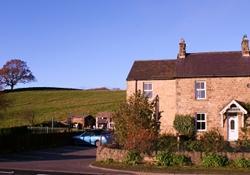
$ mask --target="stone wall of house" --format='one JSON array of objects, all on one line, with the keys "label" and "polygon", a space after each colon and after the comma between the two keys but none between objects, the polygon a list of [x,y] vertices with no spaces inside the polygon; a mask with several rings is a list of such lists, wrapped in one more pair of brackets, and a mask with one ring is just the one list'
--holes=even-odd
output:
[{"label": "stone wall of house", "polygon": [[[161,124],[161,133],[174,133],[175,131],[173,128],[173,121],[175,116],[176,110],[176,80],[152,80],[150,81],[137,81],[137,90],[139,90],[143,91],[143,83],[146,82],[150,82],[152,83],[153,95],[152,100],[157,94],[159,97],[160,112],[161,110],[162,112],[162,116],[160,120]],[[136,82],[134,81],[128,81],[127,84],[127,98],[132,95],[135,91]]]},{"label": "stone wall of house", "polygon": [[127,85],[126,96],[127,100],[128,98],[128,97],[134,94],[136,90],[135,86],[136,88],[136,81],[127,81]]},{"label": "stone wall of house", "polygon": [[[190,114],[194,117],[196,113],[206,113],[207,117],[207,128],[210,129],[217,128],[224,136],[227,140],[227,124],[225,119],[224,122],[224,127],[221,126],[221,117],[219,113],[223,108],[233,100],[237,100],[243,102],[250,102],[250,88],[248,87],[250,83],[250,77],[225,77],[223,78],[191,78],[171,80],[161,80],[141,81],[137,81],[137,90],[143,90],[143,82],[152,82],[153,88],[153,97],[159,94],[160,102],[160,110],[163,111],[161,121],[161,133],[175,133],[173,126],[173,121],[176,113],[181,114]],[[206,100],[195,100],[195,81],[202,80],[206,81]],[[135,92],[136,81],[127,81],[127,98]],[[239,130],[239,138],[242,138],[242,134],[241,130],[243,118],[243,116],[239,114],[238,122]]]},{"label": "stone wall of house", "polygon": [[[229,77],[227,78],[197,78],[177,79],[176,82],[176,112],[179,114],[190,114],[194,116],[196,112],[202,112],[207,114],[207,128],[210,129],[214,128],[218,128],[220,132],[225,136],[225,140],[227,135],[226,124],[226,120],[224,120],[224,127],[221,126],[221,117],[219,113],[223,108],[233,100],[237,100],[243,102],[250,102],[250,88],[248,87],[250,82],[250,77]],[[202,80],[206,81],[206,87],[207,91],[205,100],[195,100],[195,81]],[[242,116],[239,116],[238,122],[239,126],[239,131],[241,131],[242,123]],[[243,133],[239,133],[240,138]]]}]

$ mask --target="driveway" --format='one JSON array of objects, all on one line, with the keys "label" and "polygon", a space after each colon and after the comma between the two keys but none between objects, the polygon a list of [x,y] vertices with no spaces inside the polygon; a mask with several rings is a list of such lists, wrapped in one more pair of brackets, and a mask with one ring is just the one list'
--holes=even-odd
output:
[{"label": "driveway", "polygon": [[8,155],[0,155],[0,175],[5,173],[6,174],[11,174],[14,170],[15,174],[23,175],[30,174],[70,174],[74,173],[79,174],[124,174],[124,173],[104,171],[105,170],[98,170],[90,168],[89,164],[95,160],[96,149],[92,147],[68,146],[64,147],[38,150]]}]

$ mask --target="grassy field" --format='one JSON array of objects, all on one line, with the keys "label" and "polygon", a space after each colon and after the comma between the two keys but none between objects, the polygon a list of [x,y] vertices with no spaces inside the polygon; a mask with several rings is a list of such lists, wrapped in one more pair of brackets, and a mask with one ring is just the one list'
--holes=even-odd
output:
[{"label": "grassy field", "polygon": [[106,111],[112,111],[116,109],[121,102],[125,100],[125,91],[93,91],[71,90],[48,90],[46,91],[37,90],[33,91],[29,91],[17,92],[6,93],[7,98],[10,102],[10,107],[2,113],[0,128],[7,127],[18,126],[30,124],[30,120],[27,116],[27,113],[34,112],[34,119],[35,123],[41,123],[42,121],[46,121],[51,120],[52,116],[56,120],[65,120],[70,115],[78,115],[89,114],[94,115],[99,112]]}]

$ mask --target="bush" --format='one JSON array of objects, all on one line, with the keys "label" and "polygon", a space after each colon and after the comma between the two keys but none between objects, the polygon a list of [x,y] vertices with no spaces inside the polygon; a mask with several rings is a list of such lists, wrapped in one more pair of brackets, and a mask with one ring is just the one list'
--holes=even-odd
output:
[{"label": "bush", "polygon": [[191,159],[187,157],[184,155],[173,155],[173,160],[172,165],[182,166],[185,165],[190,165],[191,163]]},{"label": "bush", "polygon": [[229,163],[227,157],[221,156],[222,155],[213,154],[209,154],[205,156],[202,161],[202,165],[206,167],[221,167],[225,166]]},{"label": "bush", "polygon": [[113,118],[116,128],[114,132],[117,142],[126,149],[131,150],[135,150],[144,153],[150,153],[155,145],[155,141],[158,137],[158,133],[159,125],[158,120],[155,114],[156,114],[154,101],[152,102],[139,91],[134,94],[134,95],[130,97],[126,103],[121,104],[118,110],[113,114]]},{"label": "bush", "polygon": [[239,140],[237,143],[237,149],[240,151],[244,151],[249,152],[250,150],[250,140],[244,139],[246,140]]},{"label": "bush", "polygon": [[189,137],[193,137],[195,134],[195,122],[194,117],[193,117],[189,115],[176,115],[175,117],[174,124],[174,128],[180,133],[178,134],[184,135]]},{"label": "bush", "polygon": [[142,160],[142,158],[139,152],[135,151],[129,151],[125,160],[125,163],[129,165],[134,165],[139,164]]},{"label": "bush", "polygon": [[250,167],[250,160],[248,160],[244,158],[239,158],[235,160],[234,161],[234,165],[239,168],[246,168]]},{"label": "bush", "polygon": [[171,153],[167,152],[159,152],[156,156],[157,165],[162,166],[171,166],[173,161],[173,155]]},{"label": "bush", "polygon": [[113,164],[114,162],[115,161],[111,158],[108,159],[103,162],[106,164]]},{"label": "bush", "polygon": [[159,137],[156,144],[158,145],[156,145],[157,149],[156,147],[157,151],[171,152],[176,151],[177,151],[177,147],[178,143],[177,142],[177,138],[175,136],[171,135],[163,135]]},{"label": "bush", "polygon": [[128,150],[135,150],[142,153],[146,153],[150,154],[153,149],[154,149],[155,141],[157,137],[156,135],[149,130],[147,129],[139,128],[138,127],[137,132],[128,132],[128,133],[127,137],[128,141],[124,143],[124,147]]},{"label": "bush", "polygon": [[191,151],[195,151],[202,152],[204,149],[204,145],[202,141],[198,140],[187,140],[189,141],[185,141],[183,144],[184,150]]},{"label": "bush", "polygon": [[160,166],[177,166],[190,165],[191,163],[191,162],[190,158],[189,158],[184,155],[179,155],[173,154],[169,152],[168,152],[164,151],[166,152],[161,152],[156,155],[157,165]]},{"label": "bush", "polygon": [[204,150],[202,151],[209,152],[218,152],[223,151],[223,149],[225,145],[224,139],[217,130],[210,130],[212,131],[205,132],[203,136],[201,136],[201,142],[202,140]]}]

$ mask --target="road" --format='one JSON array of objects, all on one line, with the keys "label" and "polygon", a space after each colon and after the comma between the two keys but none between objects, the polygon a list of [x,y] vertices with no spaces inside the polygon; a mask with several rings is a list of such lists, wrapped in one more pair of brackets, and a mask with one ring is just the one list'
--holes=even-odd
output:
[{"label": "road", "polygon": [[72,146],[68,146],[64,147],[38,150],[7,155],[0,155],[0,175],[14,174],[17,175],[57,175],[61,174],[64,175],[69,174],[67,175],[74,174],[103,174],[107,175],[116,174],[126,174],[121,172],[112,172],[101,170],[94,169],[89,167],[89,164],[95,160],[96,149],[92,147]]}]

